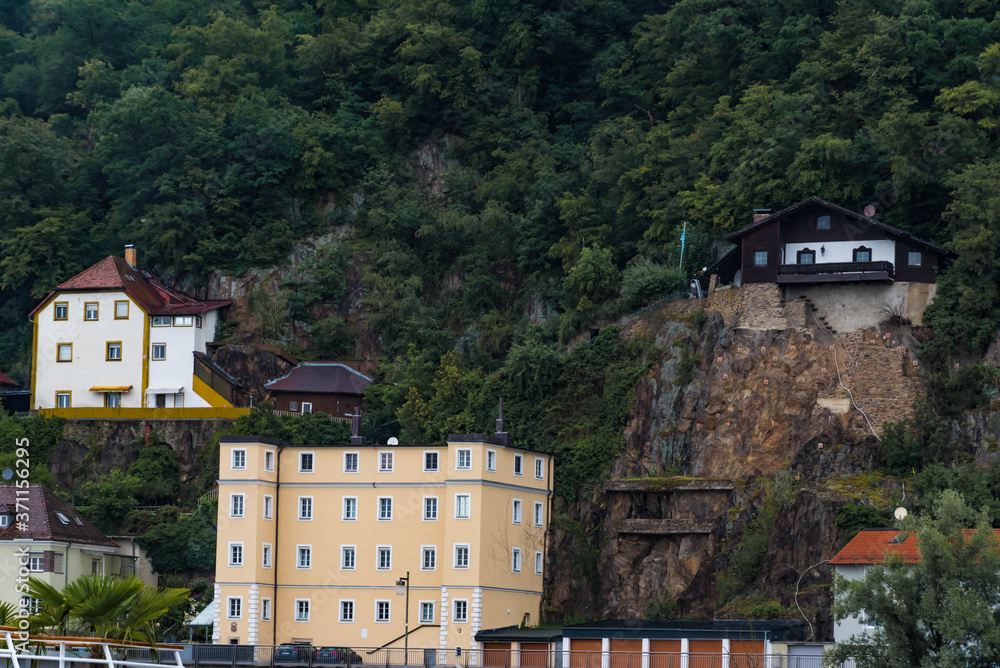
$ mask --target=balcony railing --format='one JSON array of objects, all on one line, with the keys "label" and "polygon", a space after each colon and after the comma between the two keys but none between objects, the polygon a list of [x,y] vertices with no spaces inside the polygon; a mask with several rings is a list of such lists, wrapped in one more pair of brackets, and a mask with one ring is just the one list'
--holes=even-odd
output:
[{"label": "balcony railing", "polygon": [[804,264],[786,264],[778,266],[778,282],[836,281],[841,280],[894,280],[894,268],[892,262],[884,261],[873,261],[871,262],[847,262]]}]

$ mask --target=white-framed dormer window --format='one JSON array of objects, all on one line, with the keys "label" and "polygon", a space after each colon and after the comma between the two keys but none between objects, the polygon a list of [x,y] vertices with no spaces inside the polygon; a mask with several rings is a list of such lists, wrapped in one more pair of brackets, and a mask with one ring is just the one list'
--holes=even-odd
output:
[{"label": "white-framed dormer window", "polygon": [[344,452],[344,473],[359,473],[359,452]]},{"label": "white-framed dormer window", "polygon": [[375,623],[389,623],[391,618],[390,609],[390,601],[386,600],[377,600],[375,603]]},{"label": "white-framed dormer window", "polygon": [[341,545],[341,570],[356,570],[356,545]]},{"label": "white-framed dormer window", "polygon": [[275,451],[271,450],[265,450],[264,455],[264,467],[265,471],[270,472],[274,472],[275,458]]},{"label": "white-framed dormer window", "polygon": [[456,599],[453,603],[453,617],[452,621],[456,623],[468,623],[468,600],[462,599]]},{"label": "white-framed dormer window", "polygon": [[393,472],[394,468],[394,451],[381,451],[379,454],[379,472]]},{"label": "white-framed dormer window", "polygon": [[521,549],[516,547],[512,548],[511,567],[513,573],[521,573]]},{"label": "white-framed dormer window", "polygon": [[487,450],[487,464],[486,468],[488,472],[496,472],[496,450]]},{"label": "white-framed dormer window", "polygon": [[461,448],[456,451],[456,469],[461,470],[467,470],[471,469],[472,452],[471,449]]},{"label": "white-framed dormer window", "polygon": [[392,566],[392,550],[391,546],[377,546],[376,553],[377,558],[376,565],[377,570],[391,570]]},{"label": "white-framed dormer window", "polygon": [[455,499],[455,519],[469,519],[471,515],[471,494],[456,494]]},{"label": "white-framed dormer window", "polygon": [[393,498],[391,497],[378,497],[378,521],[392,521],[393,517]]},{"label": "white-framed dormer window", "polygon": [[265,597],[261,599],[261,621],[271,621],[271,598]]},{"label": "white-framed dormer window", "polygon": [[543,502],[534,502],[533,520],[533,524],[535,527],[539,527],[543,526],[544,514]]},{"label": "white-framed dormer window", "polygon": [[535,574],[541,575],[543,572],[543,553],[540,551],[535,551]]},{"label": "white-framed dormer window", "polygon": [[342,600],[339,601],[340,608],[339,621],[343,623],[353,623],[355,614],[355,600]]},{"label": "white-framed dormer window", "polygon": [[434,624],[435,616],[435,602],[431,601],[420,601],[420,624]]},{"label": "white-framed dormer window", "polygon": [[436,546],[428,546],[426,545],[421,547],[421,570],[428,571],[432,571],[436,570]]},{"label": "white-framed dormer window", "polygon": [[313,496],[300,496],[298,506],[299,510],[298,515],[298,520],[313,520]]},{"label": "white-framed dormer window", "polygon": [[311,545],[297,545],[296,558],[296,569],[304,570],[311,569],[312,562],[311,559]]},{"label": "white-framed dormer window", "polygon": [[523,476],[523,456],[519,454],[514,454],[514,476]]},{"label": "white-framed dormer window", "polygon": [[424,451],[423,455],[424,459],[423,472],[439,472],[439,455],[438,451]]},{"label": "white-framed dormer window", "polygon": [[151,316],[151,323],[153,327],[167,327],[171,326],[172,320],[171,316],[157,316],[153,315],[155,316]]},{"label": "white-framed dormer window", "polygon": [[245,502],[245,498],[243,493],[232,493],[230,496],[230,518],[244,518]]},{"label": "white-framed dormer window", "polygon": [[351,497],[345,496],[343,499],[343,512],[342,519],[345,521],[357,521],[358,517],[358,497]]},{"label": "white-framed dormer window", "polygon": [[455,544],[454,549],[454,562],[453,567],[456,569],[468,569],[470,562],[470,544]]},{"label": "white-framed dormer window", "polygon": [[438,497],[434,496],[423,497],[423,521],[437,521],[438,517]]},{"label": "white-framed dormer window", "polygon": [[8,527],[10,524],[11,515],[7,514],[2,514],[0,517],[0,528]]},{"label": "white-framed dormer window", "polygon": [[246,449],[234,449],[232,452],[232,463],[231,468],[234,470],[242,470],[246,469],[246,461],[247,453]]},{"label": "white-framed dormer window", "polygon": [[236,597],[230,596],[227,600],[227,619],[240,619],[242,610],[242,601],[241,597]]},{"label": "white-framed dormer window", "polygon": [[273,519],[273,495],[263,495],[263,519],[268,520]]},{"label": "white-framed dormer window", "polygon": [[262,546],[262,568],[272,568],[272,545],[269,543],[264,543]]},{"label": "white-framed dormer window", "polygon": [[535,478],[540,480],[544,478],[544,459],[540,457],[535,457]]},{"label": "white-framed dormer window", "polygon": [[299,473],[314,473],[314,452],[301,452],[299,455]]},{"label": "white-framed dormer window", "polygon": [[243,542],[231,542],[228,544],[229,548],[229,559],[228,566],[243,566]]},{"label": "white-framed dormer window", "polygon": [[521,524],[522,518],[522,501],[519,499],[514,499],[512,503],[512,524]]},{"label": "white-framed dormer window", "polygon": [[295,599],[295,622],[309,622],[310,618],[310,599]]}]

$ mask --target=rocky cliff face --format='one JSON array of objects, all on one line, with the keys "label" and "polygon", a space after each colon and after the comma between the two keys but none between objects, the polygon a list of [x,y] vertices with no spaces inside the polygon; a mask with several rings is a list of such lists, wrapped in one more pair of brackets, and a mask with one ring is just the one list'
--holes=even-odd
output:
[{"label": "rocky cliff face", "polygon": [[[843,480],[878,467],[876,436],[883,422],[904,418],[921,383],[913,362],[913,339],[905,329],[882,326],[833,336],[820,325],[808,327],[807,305],[798,304],[795,319],[785,319],[782,303],[754,304],[767,318],[755,320],[739,307],[718,309],[708,300],[691,300],[673,304],[626,326],[623,336],[649,336],[663,355],[635,389],[635,402],[625,431],[626,448],[612,470],[611,480],[589,497],[562,508],[566,521],[555,534],[550,605],[555,610],[577,610],[589,617],[638,617],[667,594],[687,610],[711,615],[719,601],[715,579],[727,566],[765,500],[762,490],[779,477],[788,488],[772,525],[762,569],[748,590],[774,600],[797,615],[801,607],[819,639],[829,637],[830,569],[823,563],[840,548],[841,536],[833,521],[838,507],[859,494],[845,493]],[[571,585],[581,574],[592,585],[588,588]],[[867,494],[884,495],[890,491],[877,489]]]}]

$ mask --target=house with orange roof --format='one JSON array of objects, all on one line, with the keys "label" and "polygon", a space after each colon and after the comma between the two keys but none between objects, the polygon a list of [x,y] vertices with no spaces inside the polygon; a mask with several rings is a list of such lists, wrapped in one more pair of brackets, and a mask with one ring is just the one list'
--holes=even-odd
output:
[{"label": "house with orange roof", "polygon": [[232,303],[228,300],[198,301],[168,287],[155,275],[138,267],[136,248],[126,245],[125,258],[110,256],[57,286],[30,314],[34,327],[31,393],[31,408],[71,417],[219,417],[249,403],[242,386],[214,363],[205,352],[214,338],[220,311]]}]

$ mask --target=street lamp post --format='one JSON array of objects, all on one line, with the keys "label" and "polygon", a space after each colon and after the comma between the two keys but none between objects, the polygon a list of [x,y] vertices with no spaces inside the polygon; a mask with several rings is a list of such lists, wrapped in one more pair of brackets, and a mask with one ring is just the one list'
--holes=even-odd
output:
[{"label": "street lamp post", "polygon": [[410,578],[410,573],[408,570],[405,577],[399,578],[396,582],[396,595],[405,595],[404,630],[404,665],[409,665],[408,660],[408,641],[409,625],[408,621],[409,613],[409,600]]}]

